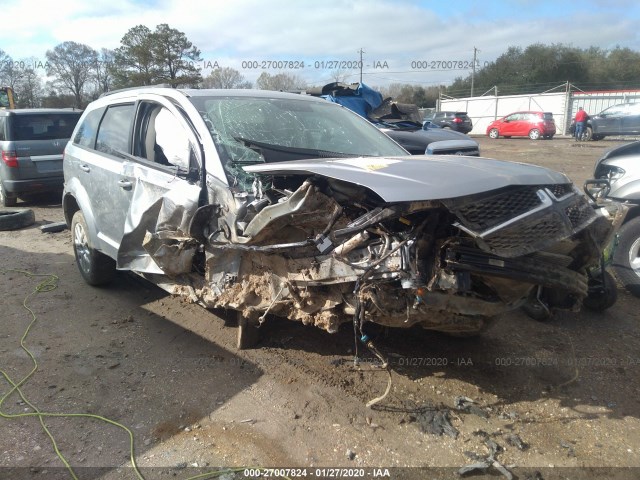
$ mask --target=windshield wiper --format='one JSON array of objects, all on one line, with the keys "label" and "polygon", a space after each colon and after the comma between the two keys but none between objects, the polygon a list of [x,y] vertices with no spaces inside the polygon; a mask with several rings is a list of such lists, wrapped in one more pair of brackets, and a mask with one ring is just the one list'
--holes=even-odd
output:
[{"label": "windshield wiper", "polygon": [[244,144],[249,148],[256,147],[262,150],[268,150],[276,152],[281,152],[296,155],[300,155],[304,158],[315,158],[319,157],[324,158],[347,158],[363,156],[370,156],[372,155],[353,154],[329,151],[320,149],[312,149],[296,147],[290,147],[282,145],[272,144],[267,143],[241,137],[232,137],[237,141]]}]

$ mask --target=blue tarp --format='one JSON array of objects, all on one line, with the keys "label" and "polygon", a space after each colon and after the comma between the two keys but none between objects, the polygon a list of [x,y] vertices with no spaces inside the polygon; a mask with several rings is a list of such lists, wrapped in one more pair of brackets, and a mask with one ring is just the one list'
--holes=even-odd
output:
[{"label": "blue tarp", "polygon": [[346,92],[352,93],[354,94],[340,95],[336,96],[330,95],[323,95],[322,98],[332,102],[340,104],[366,118],[371,112],[382,104],[383,98],[381,94],[364,84],[360,84],[356,90],[347,90]]}]

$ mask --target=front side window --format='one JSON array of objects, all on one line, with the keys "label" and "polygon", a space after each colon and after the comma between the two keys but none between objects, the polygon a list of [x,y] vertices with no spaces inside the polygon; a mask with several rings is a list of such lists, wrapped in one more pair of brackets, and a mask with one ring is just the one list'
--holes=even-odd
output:
[{"label": "front side window", "polygon": [[624,114],[627,108],[627,105],[626,105],[620,104],[622,105],[615,105],[603,111],[602,114],[608,116],[619,116]]},{"label": "front side window", "polygon": [[135,110],[133,104],[127,104],[125,105],[115,105],[108,108],[100,125],[96,141],[96,150],[113,155],[120,156],[122,153],[129,154],[129,142],[132,123]]}]

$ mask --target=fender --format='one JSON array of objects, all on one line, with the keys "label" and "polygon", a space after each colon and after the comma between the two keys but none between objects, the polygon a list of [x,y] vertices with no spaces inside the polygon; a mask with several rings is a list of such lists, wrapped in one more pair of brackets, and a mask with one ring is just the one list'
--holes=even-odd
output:
[{"label": "fender", "polygon": [[67,182],[65,182],[62,205],[66,223],[69,228],[71,227],[71,221],[73,216],[77,210],[82,211],[86,222],[91,244],[98,250],[108,255],[114,250],[107,244],[99,239],[94,215],[90,205],[89,196],[81,182],[76,178],[72,178]]}]

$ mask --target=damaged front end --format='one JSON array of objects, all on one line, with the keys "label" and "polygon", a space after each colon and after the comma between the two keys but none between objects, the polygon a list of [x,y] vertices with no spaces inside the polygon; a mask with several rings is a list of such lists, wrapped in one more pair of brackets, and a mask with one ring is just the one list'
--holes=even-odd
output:
[{"label": "damaged front end", "polygon": [[[136,262],[122,265],[142,272],[174,294],[181,294],[207,307],[235,309],[256,324],[272,314],[335,332],[342,323],[355,321],[361,328],[366,321],[393,327],[416,326],[461,335],[479,333],[493,316],[518,308],[545,288],[552,293],[552,307],[578,310],[589,289],[588,268],[598,264],[603,250],[624,213],[614,204],[595,209],[564,176],[521,164],[516,177],[502,162],[461,157],[458,164],[415,157],[324,160],[283,162],[244,167],[252,179],[232,189],[209,180],[207,205],[198,208],[196,202],[170,220],[171,202],[164,197],[147,202],[148,208],[125,238],[136,238],[139,248]],[[477,183],[459,178],[464,163]],[[442,179],[457,176],[462,183],[442,185]],[[430,186],[414,178],[429,178],[425,172],[433,172]],[[478,179],[479,167],[493,172]],[[139,268],[152,259],[153,268]]]}]

